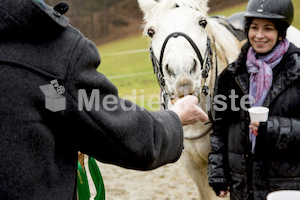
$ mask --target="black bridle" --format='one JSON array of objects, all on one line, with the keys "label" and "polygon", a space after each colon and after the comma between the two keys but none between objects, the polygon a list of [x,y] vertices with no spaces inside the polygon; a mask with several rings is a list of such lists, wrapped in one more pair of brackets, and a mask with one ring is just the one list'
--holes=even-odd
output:
[{"label": "black bridle", "polygon": [[151,43],[150,49],[150,53],[151,59],[153,66],[154,72],[156,75],[159,86],[160,86],[163,97],[163,100],[162,105],[164,109],[168,109],[168,100],[172,98],[170,98],[170,94],[165,83],[164,76],[162,68],[162,63],[165,50],[167,44],[170,38],[176,38],[180,36],[184,37],[190,44],[193,48],[197,55],[199,61],[201,65],[201,70],[202,78],[204,78],[205,79],[205,83],[202,89],[202,91],[205,95],[206,97],[209,93],[209,89],[207,85],[206,84],[206,77],[207,79],[210,69],[212,69],[212,52],[211,41],[208,35],[207,38],[207,44],[205,53],[203,58],[200,52],[200,51],[195,43],[187,34],[180,32],[175,32],[168,35],[163,44],[160,55],[160,59],[158,60],[154,54],[153,49]]}]

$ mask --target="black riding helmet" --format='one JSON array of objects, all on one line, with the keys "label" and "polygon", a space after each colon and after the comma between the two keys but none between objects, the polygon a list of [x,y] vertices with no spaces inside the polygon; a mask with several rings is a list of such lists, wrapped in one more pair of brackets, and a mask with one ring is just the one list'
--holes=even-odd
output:
[{"label": "black riding helmet", "polygon": [[250,25],[253,19],[253,18],[257,18],[268,19],[273,21],[280,37],[285,38],[287,29],[291,24],[293,20],[294,16],[294,8],[291,0],[249,0],[244,16],[246,20],[245,21],[245,29],[246,33],[248,33]]},{"label": "black riding helmet", "polygon": [[249,0],[249,2],[247,6],[246,11],[244,15],[245,18],[255,18],[272,19],[281,21],[286,23],[290,26],[292,22],[294,17],[294,8],[291,0]]}]

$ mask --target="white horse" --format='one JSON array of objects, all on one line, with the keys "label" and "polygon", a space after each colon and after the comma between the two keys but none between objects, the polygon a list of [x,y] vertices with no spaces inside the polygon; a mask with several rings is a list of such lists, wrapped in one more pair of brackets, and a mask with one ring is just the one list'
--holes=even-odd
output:
[{"label": "white horse", "polygon": [[[165,108],[173,106],[171,102],[187,94],[196,95],[199,99],[201,108],[207,113],[210,108],[210,98],[213,94],[214,85],[217,75],[222,72],[224,68],[238,57],[242,44],[225,26],[220,23],[220,19],[216,18],[210,18],[207,13],[209,9],[207,5],[209,0],[162,0],[158,1],[152,0],[138,0],[139,5],[144,14],[145,28],[143,32],[151,37],[151,46],[150,51],[152,60],[161,90],[163,103]],[[199,122],[193,125],[184,126],[184,150],[180,159],[188,173],[193,180],[198,190],[200,200],[210,200],[219,199],[208,184],[207,170],[208,158],[208,154],[210,151],[210,142],[209,135],[212,131],[212,123],[206,124]]]},{"label": "white horse", "polygon": [[[240,51],[241,45],[234,35],[224,26],[220,24],[218,19],[208,17],[207,13],[208,9],[208,0],[162,0],[158,2],[151,0],[138,0],[141,9],[144,13],[145,27],[145,33],[151,37],[151,48],[153,52],[152,56],[154,63],[158,63],[156,69],[163,94],[167,97],[176,99],[187,94],[197,95],[200,101],[200,105],[204,111],[208,112],[210,101],[209,97],[213,92],[216,75],[216,68],[219,73],[231,62],[237,58]],[[210,150],[210,143],[209,134],[212,130],[211,123],[205,125],[202,121],[196,124],[184,127],[184,150],[180,160],[193,180],[199,192],[199,199],[204,200],[218,199],[213,191],[208,184],[207,172],[208,154]],[[173,106],[171,101],[164,98],[164,103],[169,107]],[[206,95],[201,89],[205,89]]]}]

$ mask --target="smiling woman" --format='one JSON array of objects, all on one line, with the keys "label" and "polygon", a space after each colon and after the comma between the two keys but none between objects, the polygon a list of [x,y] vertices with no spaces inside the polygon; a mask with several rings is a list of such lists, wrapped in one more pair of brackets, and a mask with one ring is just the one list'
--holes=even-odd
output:
[{"label": "smiling woman", "polygon": [[294,9],[291,0],[280,0],[275,2],[271,0],[250,0],[245,12],[246,22],[246,31],[248,38],[237,60],[233,63],[220,75],[217,95],[229,96],[228,91],[235,90],[238,97],[237,102],[244,95],[248,95],[255,97],[254,101],[250,103],[250,107],[267,107],[270,111],[266,122],[250,121],[249,113],[245,110],[235,111],[228,109],[224,111],[216,111],[216,117],[220,119],[213,124],[215,130],[211,135],[212,150],[209,155],[209,182],[217,194],[225,194],[229,188],[231,200],[241,199],[246,200],[254,200],[265,199],[268,192],[287,189],[300,190],[300,159],[292,156],[294,152],[300,152],[300,128],[300,119],[298,114],[300,109],[299,98],[300,78],[299,74],[300,68],[300,49],[295,46],[286,36],[286,32],[293,20]]},{"label": "smiling woman", "polygon": [[265,19],[253,19],[252,24],[251,22],[248,34],[249,42],[256,52],[262,54],[271,51],[277,42],[282,40],[282,36],[278,36],[278,31],[275,27],[275,25],[272,21]]}]

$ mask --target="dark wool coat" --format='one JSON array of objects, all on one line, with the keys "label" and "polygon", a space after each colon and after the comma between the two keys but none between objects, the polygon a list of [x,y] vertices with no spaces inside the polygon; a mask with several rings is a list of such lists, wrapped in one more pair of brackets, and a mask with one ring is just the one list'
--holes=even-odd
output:
[{"label": "dark wool coat", "polygon": [[[15,199],[42,200],[70,200],[76,197],[76,188],[77,150],[92,156],[101,162],[110,163],[129,168],[143,170],[149,170],[177,160],[183,150],[183,133],[180,120],[174,112],[170,111],[151,112],[144,110],[130,102],[119,98],[117,88],[102,74],[95,71],[100,63],[100,59],[97,48],[77,30],[68,25],[68,19],[54,11],[50,6],[45,10],[31,0],[0,0],[0,125],[0,199],[10,200]],[[59,84],[65,87],[66,109],[61,111],[53,112],[45,108],[45,97],[39,86],[48,84],[57,78]],[[100,90],[100,108],[93,107],[89,112],[84,106],[82,111],[79,110],[78,89],[84,89],[90,99],[92,89]],[[104,98],[111,94],[117,98],[117,102],[110,104],[103,104]],[[120,101],[127,107],[133,109],[122,109]],[[105,106],[115,110],[105,109]]]},{"label": "dark wool coat", "polygon": [[[249,94],[249,76],[245,65],[246,55],[248,48],[245,46],[239,59],[231,65],[223,72],[219,78],[218,87],[218,95],[225,95],[228,99],[219,104],[220,109],[226,102],[228,106],[225,111],[216,111],[216,118],[220,119],[213,126],[214,130],[211,136],[212,151],[209,155],[209,164],[208,169],[209,183],[216,191],[220,189],[226,190],[226,186],[230,186],[230,192],[231,200],[265,200],[268,193],[272,191],[286,189],[300,189],[300,100],[300,50],[291,44],[287,52],[280,63],[273,70],[274,76],[272,86],[263,105],[270,109],[268,121],[260,125],[254,154],[251,153],[251,145],[249,141],[249,127],[250,121],[248,112],[241,108],[240,102],[245,95]],[[232,91],[234,91],[235,98],[228,98]]]}]

